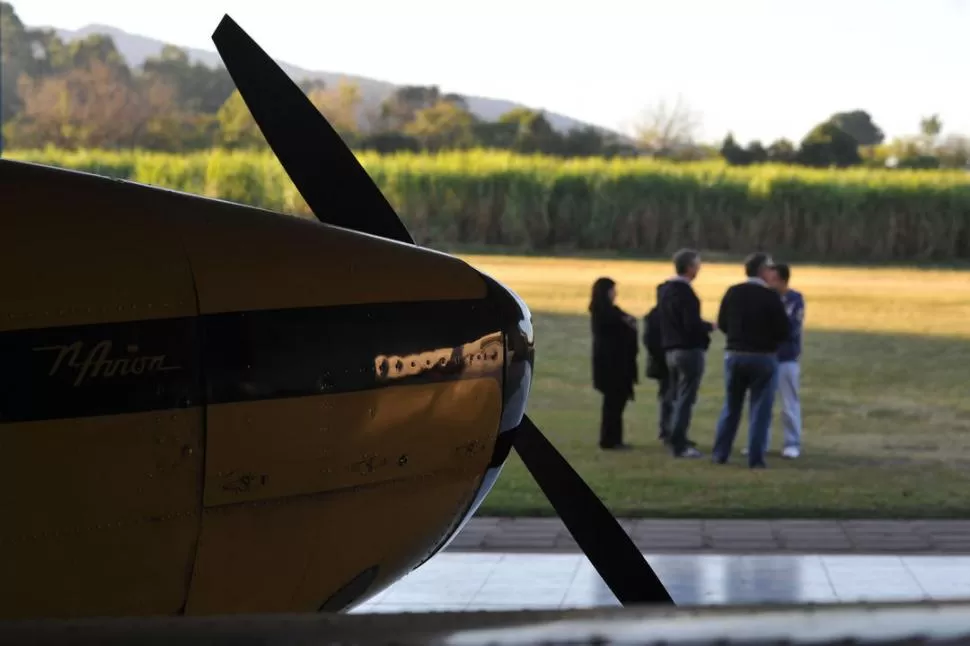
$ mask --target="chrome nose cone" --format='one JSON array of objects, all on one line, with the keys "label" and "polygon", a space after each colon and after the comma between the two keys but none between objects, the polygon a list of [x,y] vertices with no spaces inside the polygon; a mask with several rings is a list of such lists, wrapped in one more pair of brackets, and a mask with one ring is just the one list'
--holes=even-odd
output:
[{"label": "chrome nose cone", "polygon": [[502,442],[501,435],[517,427],[521,422],[526,410],[528,397],[530,393],[535,354],[533,325],[531,312],[525,302],[513,291],[494,279],[483,274],[489,289],[489,297],[492,307],[496,308],[506,347],[506,362],[503,389],[503,409],[500,426],[500,443]]}]

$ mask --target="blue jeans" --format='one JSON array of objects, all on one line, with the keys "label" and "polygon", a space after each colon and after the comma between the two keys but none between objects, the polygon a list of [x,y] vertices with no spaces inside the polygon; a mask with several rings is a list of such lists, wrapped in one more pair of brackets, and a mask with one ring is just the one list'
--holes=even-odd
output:
[{"label": "blue jeans", "polygon": [[772,416],[773,403],[777,386],[777,359],[774,355],[740,354],[728,352],[724,359],[725,377],[725,403],[718,422],[713,450],[713,461],[724,462],[729,458],[741,419],[746,395],[750,392],[748,466],[760,466],[764,464],[764,451]]},{"label": "blue jeans", "polygon": [[681,454],[689,445],[688,433],[692,417],[692,413],[705,368],[705,355],[703,350],[693,349],[689,350],[669,350],[665,356],[669,372],[670,403],[668,423],[662,426],[669,433],[670,447],[675,456]]},{"label": "blue jeans", "polygon": [[[800,402],[800,365],[798,361],[785,361],[779,363],[776,380],[777,384],[777,393],[780,397],[782,406],[781,417],[784,435],[783,448],[800,448],[802,425]],[[770,428],[766,437],[765,450],[767,452],[770,442]]]}]

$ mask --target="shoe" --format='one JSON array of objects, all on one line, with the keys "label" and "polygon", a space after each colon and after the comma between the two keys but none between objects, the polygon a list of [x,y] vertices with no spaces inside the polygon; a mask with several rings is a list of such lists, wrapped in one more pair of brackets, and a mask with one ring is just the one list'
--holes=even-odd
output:
[{"label": "shoe", "polygon": [[789,447],[785,447],[782,452],[782,457],[788,459],[797,459],[800,455],[800,449],[797,447],[791,446]]},{"label": "shoe", "polygon": [[749,468],[754,469],[766,469],[767,467],[766,463],[764,462],[757,462],[759,463],[749,464]]},{"label": "shoe", "polygon": [[692,446],[689,446],[678,453],[674,453],[674,458],[683,458],[694,459],[702,457],[702,453]]}]

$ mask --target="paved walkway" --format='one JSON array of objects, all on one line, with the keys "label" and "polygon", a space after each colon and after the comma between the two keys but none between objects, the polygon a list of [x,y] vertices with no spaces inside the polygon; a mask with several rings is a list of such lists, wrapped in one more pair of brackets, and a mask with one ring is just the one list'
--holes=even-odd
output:
[{"label": "paved walkway", "polygon": [[[970,520],[891,521],[877,520],[683,520],[620,520],[637,545],[646,553],[854,553],[889,553],[970,554]],[[472,519],[448,547],[448,551],[557,552],[576,552],[579,548],[558,518],[513,518],[477,517]]]}]

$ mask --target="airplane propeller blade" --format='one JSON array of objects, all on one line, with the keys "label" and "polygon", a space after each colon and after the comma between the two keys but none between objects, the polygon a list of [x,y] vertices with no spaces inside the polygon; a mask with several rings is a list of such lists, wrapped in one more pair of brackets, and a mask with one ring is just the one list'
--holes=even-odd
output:
[{"label": "airplane propeller blade", "polygon": [[226,14],[212,36],[218,52],[264,137],[309,207],[321,222],[399,241],[413,244],[413,239],[396,213],[349,148],[305,94],[266,53]]},{"label": "airplane propeller blade", "polygon": [[673,600],[655,572],[609,510],[528,417],[526,415],[515,431],[513,446],[581,549],[621,604],[673,604]]}]

